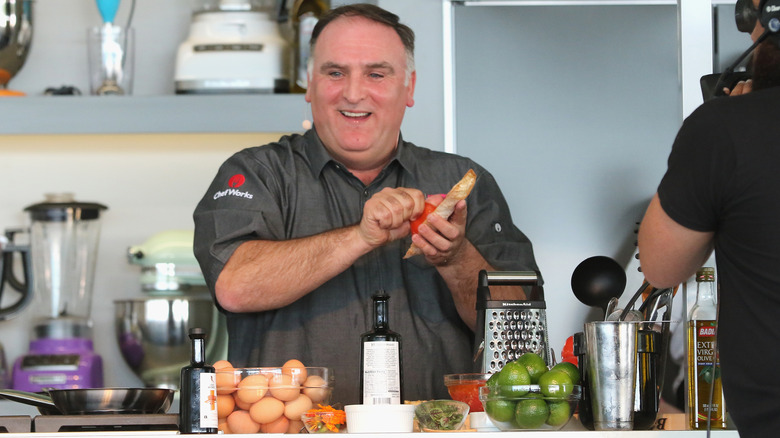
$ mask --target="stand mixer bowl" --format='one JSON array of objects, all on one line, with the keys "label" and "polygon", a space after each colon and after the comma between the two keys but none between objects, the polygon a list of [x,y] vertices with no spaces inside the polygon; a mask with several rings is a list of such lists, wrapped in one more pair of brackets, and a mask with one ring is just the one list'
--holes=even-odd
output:
[{"label": "stand mixer bowl", "polygon": [[191,356],[191,342],[188,337],[188,329],[198,327],[205,329],[208,336],[206,340],[206,357],[209,364],[221,359],[227,342],[227,335],[224,317],[218,310],[209,296],[198,297],[183,296],[163,296],[115,301],[115,323],[117,340],[124,360],[147,387],[179,389],[181,368],[189,364]]},{"label": "stand mixer bowl", "polygon": [[25,62],[31,45],[33,33],[32,26],[32,0],[0,0],[0,95],[20,95],[24,93],[7,91],[7,84],[19,71]]}]

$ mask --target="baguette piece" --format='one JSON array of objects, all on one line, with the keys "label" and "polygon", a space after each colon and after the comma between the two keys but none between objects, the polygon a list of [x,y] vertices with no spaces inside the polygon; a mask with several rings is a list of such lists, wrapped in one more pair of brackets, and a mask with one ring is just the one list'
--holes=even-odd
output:
[{"label": "baguette piece", "polygon": [[[465,199],[469,195],[475,184],[476,180],[476,173],[470,169],[459,182],[455,184],[442,201],[431,214],[435,214],[445,219],[449,219],[453,212],[456,204],[461,200]],[[413,243],[405,254],[403,258],[406,259],[423,252]],[[427,219],[422,223],[426,224],[428,221]]]}]

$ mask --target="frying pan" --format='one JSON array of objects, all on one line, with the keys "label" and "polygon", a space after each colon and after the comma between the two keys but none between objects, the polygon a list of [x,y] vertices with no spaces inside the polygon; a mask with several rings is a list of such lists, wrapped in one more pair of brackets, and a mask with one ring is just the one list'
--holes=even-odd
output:
[{"label": "frying pan", "polygon": [[38,407],[41,414],[48,415],[62,414],[67,415],[98,414],[157,414],[166,413],[170,407],[173,400],[174,390],[158,388],[91,388],[87,389],[48,389],[48,395],[7,389],[0,389],[0,396],[10,400]]}]

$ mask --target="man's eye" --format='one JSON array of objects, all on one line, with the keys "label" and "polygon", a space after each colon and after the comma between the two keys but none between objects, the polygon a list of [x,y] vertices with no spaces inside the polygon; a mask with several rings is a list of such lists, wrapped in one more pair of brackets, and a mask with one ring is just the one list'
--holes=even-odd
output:
[{"label": "man's eye", "polygon": [[380,73],[371,73],[370,72],[369,77],[376,79],[380,79],[384,77],[384,75]]},{"label": "man's eye", "polygon": [[339,71],[332,71],[328,73],[328,76],[336,78],[343,76],[343,74]]}]

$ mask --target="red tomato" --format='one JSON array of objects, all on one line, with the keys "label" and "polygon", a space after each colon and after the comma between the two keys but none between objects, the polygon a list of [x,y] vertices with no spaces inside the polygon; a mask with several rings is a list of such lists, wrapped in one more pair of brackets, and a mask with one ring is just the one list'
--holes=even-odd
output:
[{"label": "red tomato", "polygon": [[423,223],[430,213],[432,213],[436,208],[436,206],[426,202],[424,208],[424,210],[420,216],[411,223],[411,232],[417,235],[419,226]]}]

